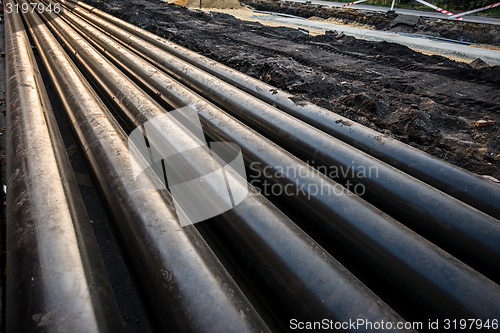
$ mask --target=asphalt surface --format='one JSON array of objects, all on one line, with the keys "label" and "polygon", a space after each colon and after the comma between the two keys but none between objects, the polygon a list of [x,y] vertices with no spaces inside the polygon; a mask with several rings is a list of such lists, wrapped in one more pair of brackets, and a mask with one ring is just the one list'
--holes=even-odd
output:
[{"label": "asphalt surface", "polygon": [[[394,8],[394,11],[398,14],[411,15],[416,16],[438,18],[444,19],[448,19],[448,16],[440,12],[430,9],[429,11],[404,8]],[[473,15],[463,17],[463,21],[469,22],[489,24],[500,25],[500,18],[496,18]],[[349,6],[349,8],[368,11],[383,12],[387,12],[391,7],[383,7],[368,5],[361,3],[353,5]],[[335,7],[342,7],[343,4],[350,2],[351,1],[341,2],[337,2],[318,0],[311,0],[311,4],[325,5]],[[289,1],[305,3],[305,0],[287,0]]]}]

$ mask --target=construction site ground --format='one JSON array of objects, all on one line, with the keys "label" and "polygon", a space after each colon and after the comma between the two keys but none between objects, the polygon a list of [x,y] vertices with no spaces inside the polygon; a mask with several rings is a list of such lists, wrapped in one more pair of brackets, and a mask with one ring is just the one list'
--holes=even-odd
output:
[{"label": "construction site ground", "polygon": [[[200,10],[154,0],[117,0],[101,1],[85,0],[90,4],[109,13],[247,74],[294,94],[297,102],[307,100],[475,173],[500,179],[500,97],[497,92],[500,85],[500,67],[488,65],[479,59],[471,63],[455,61],[439,55],[424,54],[395,43],[368,41],[340,34],[317,31],[307,34],[293,27],[284,27],[274,21],[266,25],[259,22],[239,19],[230,14],[232,10],[218,11],[211,9]],[[331,9],[315,9],[313,17],[340,21],[344,24],[360,24],[380,30],[391,28],[390,21],[363,18],[349,19],[334,14]],[[477,26],[475,32],[456,22],[462,40],[473,40],[480,43],[498,44],[500,36],[496,25],[485,35],[487,28]],[[435,19],[433,34],[448,38],[457,37],[450,32],[449,21],[440,26]],[[394,30],[414,31],[414,27],[400,27]],[[273,7],[260,6],[263,11]]]}]

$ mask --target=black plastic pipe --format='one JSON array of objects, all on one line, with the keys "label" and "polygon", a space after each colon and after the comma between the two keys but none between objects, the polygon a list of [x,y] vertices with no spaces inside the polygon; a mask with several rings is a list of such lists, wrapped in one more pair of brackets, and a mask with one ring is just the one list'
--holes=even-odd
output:
[{"label": "black plastic pipe", "polygon": [[[115,220],[114,225],[124,249],[124,255],[131,266],[159,329],[186,332],[219,332],[223,331],[254,332],[268,331],[265,325],[217,259],[195,228],[191,226],[180,228],[171,197],[167,191],[148,190],[137,185],[131,171],[134,167],[142,168],[144,161],[130,158],[127,136],[89,85],[36,13],[28,13],[24,15],[30,27],[36,46],[69,119],[78,140],[95,175]],[[148,177],[143,177],[142,184],[155,189],[160,181],[153,172],[147,169]]]},{"label": "black plastic pipe", "polygon": [[8,0],[4,3],[13,10],[5,12],[7,103],[7,237],[6,332],[37,332],[41,331],[64,332],[123,332],[123,324],[77,183],[40,74],[20,16],[15,10],[14,1]]},{"label": "black plastic pipe", "polygon": [[187,62],[280,109],[301,120],[357,148],[462,201],[500,220],[500,186],[475,174],[446,162],[339,115],[335,113],[308,102],[295,103],[292,95],[265,83],[178,45],[145,30],[110,15],[80,1],[69,0],[127,31]]},{"label": "black plastic pipe", "polygon": [[[335,195],[333,188],[335,183],[246,126],[203,99],[83,20],[70,13],[64,13],[63,17],[100,51],[110,57],[123,70],[136,79],[143,82],[155,95],[160,95],[171,107],[180,108],[188,105],[197,111],[204,126],[205,131],[214,141],[232,141],[240,146],[247,160],[258,163],[260,170],[264,168],[276,170],[280,167],[291,167],[300,171],[294,176],[290,174],[270,180],[284,188],[294,188],[313,185],[329,189],[329,193],[301,195],[298,191],[287,199],[289,205],[298,206],[308,214],[310,220],[303,221],[304,227],[314,228],[322,236],[323,244],[328,248],[342,248],[348,252],[352,252],[359,265],[368,265],[373,273],[385,275],[385,282],[398,289],[405,295],[445,318],[449,316],[462,317],[475,306],[482,307],[483,301],[490,302],[494,314],[500,311],[498,301],[493,297],[488,301],[490,292],[499,292],[497,286],[388,217],[363,203],[359,198],[343,193]],[[260,262],[258,252],[261,242],[251,241],[236,236],[252,233],[241,232],[256,222],[249,223],[242,220],[237,230],[232,225],[208,223],[207,227],[226,249],[227,253],[238,261],[239,253],[246,258],[252,254],[254,259],[244,261],[249,270],[253,262]],[[466,285],[479,285],[487,280],[483,295],[467,299],[469,310],[463,310],[455,298],[460,296],[455,292]],[[442,270],[453,271],[458,281],[442,275]],[[264,237],[280,239],[269,227]],[[93,68],[89,58],[80,61]],[[238,207],[234,211],[243,216],[240,212],[248,208]],[[414,258],[427,257],[425,264]],[[94,71],[94,75],[105,76],[103,72]],[[425,288],[414,288],[415,284]],[[77,52],[82,58],[84,52]]]},{"label": "black plastic pipe", "polygon": [[397,219],[434,243],[495,281],[500,283],[500,221],[466,204],[335,138],[273,107],[155,46],[79,7],[66,0],[60,2],[134,50],[171,76],[219,106],[235,117],[269,138],[296,156],[326,170],[326,174],[336,178],[344,184],[361,184],[364,193],[363,198]]},{"label": "black plastic pipe", "polygon": [[[251,188],[245,200],[229,211],[205,224],[208,228],[215,227],[227,231],[227,241],[233,241],[236,246],[230,255],[256,293],[263,301],[285,330],[289,329],[289,319],[296,318],[301,321],[320,321],[324,319],[342,322],[347,322],[354,318],[366,318],[370,321],[404,321],[401,318],[312,240],[264,197]],[[142,91],[88,44],[74,31],[59,18],[52,14],[45,14],[49,27],[54,30],[63,44],[74,51],[76,61],[116,110],[121,109],[121,118],[132,127],[136,127],[147,121],[155,120],[159,128],[168,128],[168,132],[183,143],[180,145],[173,141],[162,143],[169,146],[169,151],[183,152],[179,147],[183,145],[196,146],[187,130],[178,124],[164,123],[160,116],[165,112],[153,99]],[[195,165],[196,161],[189,161],[189,157],[185,157],[184,166],[180,171],[205,167]],[[232,192],[240,192],[239,186],[248,186],[246,182],[238,185],[229,173],[228,177]],[[209,157],[202,157],[209,164],[218,164]],[[85,22],[73,16],[71,21]],[[207,152],[198,151],[197,158]],[[215,199],[207,197],[205,201],[210,202]],[[152,68],[151,75],[157,71]],[[153,147],[155,142],[149,141]],[[118,45],[108,45],[112,48]]]}]

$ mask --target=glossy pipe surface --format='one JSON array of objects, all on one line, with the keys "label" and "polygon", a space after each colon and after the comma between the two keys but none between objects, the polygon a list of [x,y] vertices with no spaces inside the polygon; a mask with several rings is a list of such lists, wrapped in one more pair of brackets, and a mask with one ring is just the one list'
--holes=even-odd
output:
[{"label": "glossy pipe surface", "polygon": [[[354,250],[362,263],[367,261],[379,271],[385,268],[393,272],[391,279],[399,281],[395,284],[408,286],[400,289],[418,299],[426,306],[438,304],[453,313],[461,307],[450,300],[445,303],[440,300],[449,297],[456,297],[455,291],[463,284],[481,284],[479,274],[459,264],[441,251],[397,223],[385,221],[383,215],[372,209],[373,213],[369,213],[370,208],[362,205],[360,200],[346,196],[334,196],[320,195],[311,197],[290,197],[290,204],[303,206],[317,222],[307,222],[322,226],[321,231],[329,243],[341,243]],[[262,167],[269,166],[275,169],[280,166],[292,166],[308,170],[309,179],[301,178],[282,177],[281,186],[314,183],[318,186],[332,184],[331,180],[320,174],[312,172],[310,167],[299,161],[247,127],[176,82],[74,15],[66,13],[69,22],[79,28],[81,33],[88,33],[87,39],[95,42],[96,47],[122,64],[120,67],[125,70],[129,67],[130,75],[137,75],[147,82],[155,92],[161,94],[174,107],[179,108],[186,105],[195,107],[203,122],[206,130],[213,139],[232,141],[238,143],[248,159],[261,162]],[[443,279],[439,268],[444,261],[447,268],[455,271],[463,280],[455,285],[448,279]],[[422,283],[422,279],[430,281],[435,280],[429,285],[442,283],[438,289],[428,288],[425,297],[411,286]],[[435,271],[428,266],[419,268],[411,258],[425,256],[425,252],[436,265]],[[364,234],[355,228],[365,229],[375,219],[382,226],[375,232]],[[397,234],[394,238],[398,242],[388,242],[385,236],[392,233]],[[370,250],[363,245],[377,246],[377,251]],[[484,296],[489,299],[489,289],[485,288]],[[498,312],[498,304],[493,301],[492,305]],[[434,296],[441,301],[429,302]],[[353,228],[351,234],[342,228]],[[494,290],[498,289],[496,285],[488,283]],[[220,226],[218,232],[223,233],[224,227]],[[403,252],[407,253],[407,260],[403,259]],[[475,303],[475,298],[470,298],[470,304]],[[400,260],[404,261],[404,265],[398,264]],[[443,310],[436,307],[436,313]],[[342,235],[338,235],[339,230],[343,230]],[[355,241],[345,241],[355,237]],[[221,239],[235,238],[230,236]],[[369,237],[369,241],[362,237]]]},{"label": "glossy pipe surface", "polygon": [[223,331],[254,332],[268,331],[265,325],[194,227],[180,227],[171,197],[167,191],[152,190],[161,182],[151,170],[141,181],[146,188],[139,186],[134,179],[132,168],[144,168],[144,161],[130,158],[127,136],[55,39],[36,13],[27,13],[26,18],[33,32],[33,38],[54,86],[61,100],[71,124],[113,214],[118,237],[124,249],[124,255],[130,264],[157,325],[160,329],[187,332],[219,332]]},{"label": "glossy pipe surface", "polygon": [[500,220],[500,186],[475,174],[439,159],[419,150],[330,111],[308,102],[295,103],[292,95],[288,93],[219,63],[152,33],[117,18],[80,1],[69,0],[74,3],[160,48],[185,61],[231,84],[256,97],[347,143],[460,200]]},{"label": "glossy pipe surface", "polygon": [[80,15],[140,53],[158,67],[180,82],[221,107],[232,115],[269,138],[301,159],[322,167],[327,173],[340,178],[343,184],[361,184],[364,190],[363,198],[397,219],[434,243],[495,281],[500,283],[500,221],[464,203],[337,139],[241,91],[203,71],[77,6],[66,0],[59,0],[62,4],[67,5]]},{"label": "glossy pipe surface", "polygon": [[[234,239],[238,253],[244,255],[244,260],[239,257],[234,261],[247,275],[248,281],[286,330],[290,318],[301,318],[301,320],[321,320],[348,321],[353,318],[367,316],[373,321],[383,320],[396,322],[403,319],[399,316],[365,287],[359,281],[296,226],[263,196],[251,189],[245,200],[218,218],[206,223],[207,227],[214,225],[227,231],[230,238]],[[168,132],[188,146],[194,146],[194,143],[187,144],[191,137],[177,124],[162,123],[161,115],[165,111],[114,67],[87,44],[81,38],[59,19],[52,15],[47,14],[51,19],[48,24],[58,33],[64,45],[68,45],[75,50],[75,60],[96,84],[108,101],[115,101],[114,109],[123,108],[122,119],[134,127],[153,119],[157,121],[157,127],[168,128]],[[180,170],[203,168],[187,158]],[[176,141],[162,141],[178,154],[183,150],[176,147]],[[217,163],[208,157],[202,157],[208,164]],[[229,183],[238,184],[229,174]],[[242,192],[232,185],[232,192]],[[249,186],[245,182],[235,186]],[[248,258],[266,258],[262,260],[252,260]],[[207,196],[208,202],[215,199]],[[78,18],[72,17],[73,21],[78,22]],[[150,140],[151,146],[156,144]]]},{"label": "glossy pipe surface", "polygon": [[[60,133],[20,16],[15,10],[5,14],[7,87],[7,253],[6,324],[7,332],[37,332],[41,331],[64,332],[123,332],[122,321],[76,180]],[[12,9],[15,1],[7,0]]]}]

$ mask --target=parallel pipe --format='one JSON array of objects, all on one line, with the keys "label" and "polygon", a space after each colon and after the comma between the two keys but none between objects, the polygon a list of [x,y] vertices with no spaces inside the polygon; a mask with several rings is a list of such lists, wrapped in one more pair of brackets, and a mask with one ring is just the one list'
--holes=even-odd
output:
[{"label": "parallel pipe", "polygon": [[15,2],[8,0],[4,3],[13,9],[5,14],[7,104],[7,248],[6,328],[8,332],[30,332],[41,331],[66,332],[123,332],[123,324],[75,177],[45,89],[20,16],[14,9]]},{"label": "parallel pipe", "polygon": [[[208,228],[217,228],[226,233],[226,239],[236,245],[230,254],[233,260],[246,276],[249,283],[279,321],[284,329],[289,329],[289,318],[299,318],[304,321],[328,319],[343,322],[353,318],[367,317],[371,321],[388,321],[395,322],[403,320],[334,259],[312,240],[264,197],[251,189],[246,199],[231,210],[206,224]],[[183,146],[197,146],[185,128],[171,119],[165,122],[161,116],[165,111],[149,96],[143,92],[130,80],[88,44],[72,29],[54,14],[44,14],[49,26],[58,36],[63,44],[72,50],[76,61],[116,110],[121,109],[121,118],[132,127],[136,127],[148,121],[155,120],[155,127],[164,129],[177,140],[162,140],[162,144],[167,145],[169,151],[177,153],[184,167],[176,170],[184,173],[188,169],[203,170],[204,166],[195,164],[201,159],[207,164],[214,164],[216,169],[222,167],[202,150],[197,151],[196,160],[190,160],[189,156],[181,156]],[[235,180],[229,172],[227,176],[233,193],[242,191],[239,187],[249,185]],[[144,69],[152,74],[158,71],[150,67]],[[71,19],[85,25],[82,20],[72,16]],[[219,201],[207,196],[206,201]],[[154,146],[156,142],[149,140],[150,145]],[[137,57],[140,63],[145,61]],[[214,190],[213,196],[218,196]],[[245,257],[242,261],[240,254]]]},{"label": "parallel pipe", "polygon": [[[174,210],[172,199],[168,192],[144,189],[137,185],[132,174],[133,167],[142,168],[144,161],[130,158],[127,136],[35,12],[24,14],[32,33],[35,43],[80,144],[84,149],[87,158],[113,214],[119,238],[124,248],[124,255],[131,265],[135,276],[139,282],[158,325],[163,330],[190,332],[261,332],[269,331],[253,308],[227,273],[195,228],[190,226],[181,229]],[[153,172],[146,171],[147,177],[143,178],[143,184],[155,189],[160,181]]]},{"label": "parallel pipe", "polygon": [[[308,212],[310,220],[305,226],[315,224],[326,240],[323,244],[336,244],[340,247],[351,249],[360,265],[369,265],[374,273],[391,271],[391,278],[385,281],[412,299],[417,299],[422,306],[429,308],[445,317],[450,315],[459,317],[465,315],[457,301],[452,299],[458,296],[455,291],[465,286],[480,285],[486,280],[469,268],[458,263],[443,252],[388,217],[363,204],[361,200],[345,195],[332,195],[334,183],[329,179],[252,130],[166,75],[89,24],[71,13],[64,13],[63,17],[100,51],[110,57],[123,70],[149,87],[155,95],[160,95],[171,107],[180,108],[188,105],[198,112],[206,132],[213,140],[235,142],[241,147],[246,159],[258,163],[260,169],[266,168],[292,167],[296,170],[300,170],[295,177],[283,175],[272,180],[283,188],[314,185],[323,188],[328,188],[327,192],[321,194],[300,196],[299,192],[295,195],[288,198],[288,204],[301,207]],[[257,242],[252,235],[250,244],[247,237],[240,238],[236,235],[249,235],[253,233],[241,231],[248,228],[243,220],[237,228],[233,229],[232,224],[208,224],[207,228],[229,249],[228,253],[238,260],[240,252],[246,258],[253,254],[253,260],[246,260],[244,264],[250,266],[255,262],[260,262],[262,241]],[[474,307],[474,303],[481,308],[491,292],[498,293],[498,286],[488,281],[482,295],[467,300],[469,310]],[[444,266],[446,270],[454,271],[454,276],[459,278],[453,281],[441,275]],[[272,232],[273,228],[268,226],[265,237],[282,240],[278,233]],[[96,63],[90,58],[83,59],[83,52],[79,51],[82,65]],[[493,314],[500,311],[498,302],[491,298]],[[424,266],[412,258],[423,256],[429,259]],[[96,69],[93,75],[101,77],[110,75]],[[244,216],[241,212],[248,208],[236,207],[237,215]],[[414,285],[427,284],[425,288],[414,289]],[[301,176],[302,171],[306,171],[307,177]],[[393,234],[390,241],[385,235]],[[440,287],[428,287],[432,285]]]},{"label": "parallel pipe", "polygon": [[155,46],[79,7],[66,0],[60,0],[61,3],[138,52],[151,62],[174,78],[213,102],[243,122],[266,136],[303,160],[309,160],[317,166],[323,167],[327,173],[339,178],[345,184],[361,184],[365,191],[363,198],[394,217],[420,234],[497,282],[500,282],[500,221],[462,202],[339,140],[247,94]]},{"label": "parallel pipe", "polygon": [[426,183],[500,220],[500,186],[475,174],[446,162],[364,126],[323,108],[308,102],[295,103],[292,95],[265,83],[178,45],[147,31],[117,18],[80,1],[69,0],[76,4],[156,46],[189,63],[280,109],[317,128],[377,158]]}]

